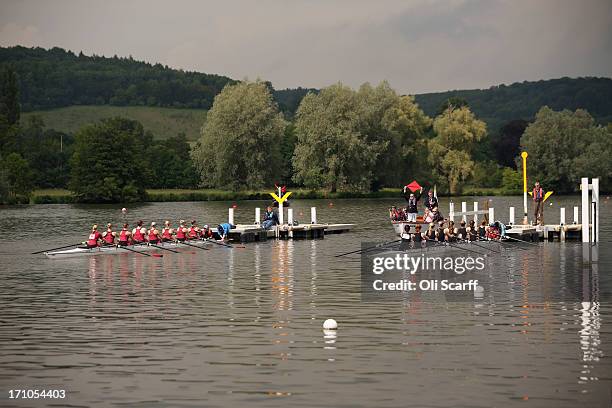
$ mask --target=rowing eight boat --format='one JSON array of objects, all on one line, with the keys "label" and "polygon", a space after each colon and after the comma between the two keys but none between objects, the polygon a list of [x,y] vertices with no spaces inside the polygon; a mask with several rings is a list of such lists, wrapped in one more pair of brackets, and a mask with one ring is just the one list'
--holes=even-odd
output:
[{"label": "rowing eight boat", "polygon": [[123,253],[130,253],[130,250],[141,252],[157,250],[161,248],[173,249],[176,248],[188,248],[191,246],[197,246],[201,247],[212,242],[204,240],[189,240],[188,245],[177,242],[167,242],[155,244],[155,246],[147,244],[137,244],[128,246],[129,250],[115,246],[107,246],[92,248],[79,247],[63,250],[44,252],[47,257],[53,259],[60,258],[106,254],[113,255]]}]

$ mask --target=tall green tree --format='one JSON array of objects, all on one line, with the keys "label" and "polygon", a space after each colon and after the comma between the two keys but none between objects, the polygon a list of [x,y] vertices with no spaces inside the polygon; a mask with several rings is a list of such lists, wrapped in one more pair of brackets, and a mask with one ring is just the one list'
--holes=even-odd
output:
[{"label": "tall green tree", "polygon": [[357,93],[348,87],[339,83],[323,89],[319,94],[310,93],[303,98],[297,112],[296,129],[298,139],[293,159],[294,173],[294,180],[310,188],[326,188],[333,192],[340,190],[369,190],[373,177],[374,166],[381,149],[380,143],[376,141],[369,145],[362,132],[361,119],[362,109]]},{"label": "tall green tree", "polygon": [[455,194],[459,192],[459,184],[472,174],[474,166],[471,154],[477,143],[486,137],[486,124],[476,118],[472,112],[466,107],[456,109],[451,107],[434,120],[433,126],[436,136],[428,142],[430,152],[428,158],[430,164],[438,176],[446,182],[450,193]]},{"label": "tall green tree", "polygon": [[260,81],[252,82],[245,81],[235,85],[227,85],[215,99],[212,109],[208,113],[207,118],[199,145],[194,155],[195,163],[201,175],[204,186],[231,188],[236,189],[259,188],[273,184],[280,177],[281,155],[281,143],[285,129],[286,123],[266,84]]},{"label": "tall green tree", "polygon": [[13,199],[19,197],[19,196],[27,198],[29,197],[34,187],[33,183],[32,174],[28,161],[26,160],[17,153],[12,153],[7,156],[3,162],[3,177],[5,178],[6,188],[8,193],[9,199]]},{"label": "tall green tree", "polygon": [[111,118],[84,127],[77,132],[71,166],[71,174],[70,187],[79,202],[109,202],[136,201],[144,198],[146,184],[149,177],[146,170],[148,158],[143,154],[151,143],[151,136],[145,133],[143,127],[139,122],[121,118]]},{"label": "tall green tree", "polygon": [[608,192],[612,187],[611,183],[612,171],[612,135],[603,127],[598,125],[587,111],[580,109],[573,112],[568,110],[554,111],[545,105],[537,114],[535,121],[528,126],[521,139],[521,148],[529,153],[528,164],[528,174],[530,180],[539,180],[547,190],[554,190],[560,192],[575,192],[581,177],[601,177],[601,187]]}]

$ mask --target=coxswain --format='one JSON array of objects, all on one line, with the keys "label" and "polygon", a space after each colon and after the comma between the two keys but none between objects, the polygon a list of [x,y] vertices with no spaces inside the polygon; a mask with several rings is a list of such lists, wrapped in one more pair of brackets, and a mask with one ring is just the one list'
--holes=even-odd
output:
[{"label": "coxswain", "polygon": [[444,219],[444,218],[440,212],[438,206],[435,206],[430,210],[431,214],[432,221],[434,222],[443,221]]},{"label": "coxswain", "polygon": [[146,229],[143,225],[143,221],[139,220],[136,227],[132,230],[132,239],[135,244],[145,243],[146,241]]},{"label": "coxswain", "polygon": [[425,207],[431,211],[439,206],[438,201],[438,200],[434,195],[432,190],[428,190],[428,195],[424,203]]},{"label": "coxswain", "polygon": [[118,245],[123,246],[127,246],[130,244],[131,238],[131,232],[129,229],[129,225],[128,223],[124,223],[121,231],[119,234]]},{"label": "coxswain", "polygon": [[107,226],[107,230],[103,233],[103,240],[105,245],[114,245],[115,237],[116,237],[116,233],[112,231],[112,224],[108,222]]},{"label": "coxswain", "polygon": [[202,239],[208,239],[213,237],[213,233],[209,226],[208,224],[204,225],[201,231],[201,235]]},{"label": "coxswain", "polygon": [[98,247],[101,240],[102,240],[102,236],[98,230],[98,227],[95,223],[92,227],[91,233],[90,233],[87,241],[86,242],[87,247],[89,248],[93,248]]},{"label": "coxswain", "polygon": [[199,239],[200,235],[200,229],[197,225],[197,221],[196,220],[192,220],[191,222],[191,226],[188,230],[188,238],[191,240],[195,239]]},{"label": "coxswain", "polygon": [[187,238],[187,228],[185,227],[185,223],[184,219],[179,221],[179,226],[176,230],[176,237],[177,241],[184,242]]},{"label": "coxswain", "polygon": [[167,220],[164,222],[164,226],[162,230],[162,242],[166,242],[173,241],[174,230],[170,227],[170,222],[171,221]]},{"label": "coxswain", "polygon": [[217,232],[220,238],[220,240],[226,240],[231,229],[235,228],[235,225],[228,223],[222,223],[217,226]]},{"label": "coxswain", "polygon": [[466,226],[466,222],[462,220],[460,223],[460,227],[457,230],[457,238],[462,241],[464,241],[468,240],[468,234]]},{"label": "coxswain", "polygon": [[162,238],[159,232],[156,227],[156,223],[152,222],[150,227],[148,231],[148,240],[149,244],[158,244],[162,239]]}]

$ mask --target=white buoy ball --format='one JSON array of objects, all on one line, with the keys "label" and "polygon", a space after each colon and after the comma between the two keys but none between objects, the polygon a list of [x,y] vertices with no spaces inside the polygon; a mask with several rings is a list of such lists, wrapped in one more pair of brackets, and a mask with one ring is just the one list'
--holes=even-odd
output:
[{"label": "white buoy ball", "polygon": [[125,214],[127,211],[127,210],[125,207],[121,209],[121,212]]},{"label": "white buoy ball", "polygon": [[323,324],[323,328],[326,330],[333,330],[337,329],[338,326],[336,321],[333,319],[327,319]]}]

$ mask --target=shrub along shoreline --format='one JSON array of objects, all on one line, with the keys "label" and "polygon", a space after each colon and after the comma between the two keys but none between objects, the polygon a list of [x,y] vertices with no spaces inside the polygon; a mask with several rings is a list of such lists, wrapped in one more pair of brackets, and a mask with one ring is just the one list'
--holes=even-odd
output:
[{"label": "shrub along shoreline", "polygon": [[[266,190],[256,191],[252,190],[236,191],[228,191],[213,189],[149,189],[143,202],[177,202],[200,201],[232,201],[255,200],[271,200],[270,191]],[[339,199],[362,198],[402,198],[401,189],[397,188],[386,188],[379,191],[366,193],[356,192],[341,192],[331,193],[323,190],[289,189],[292,193],[291,199]],[[71,191],[63,189],[43,189],[34,191],[29,199],[20,200],[17,204],[68,204],[75,203],[74,197]],[[507,191],[502,189],[466,187],[462,193],[466,196],[483,196],[520,195],[521,191]]]}]

